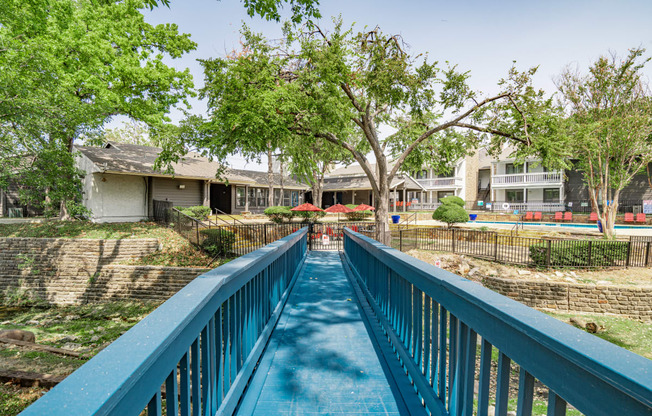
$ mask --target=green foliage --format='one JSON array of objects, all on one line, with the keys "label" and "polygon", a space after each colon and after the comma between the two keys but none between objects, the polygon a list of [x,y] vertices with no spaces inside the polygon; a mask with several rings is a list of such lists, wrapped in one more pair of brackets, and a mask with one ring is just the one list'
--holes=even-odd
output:
[{"label": "green foliage", "polygon": [[202,249],[208,253],[211,257],[222,256],[227,256],[231,253],[236,240],[236,235],[235,233],[225,229],[201,229],[200,234],[205,238],[201,245]]},{"label": "green foliage", "polygon": [[469,221],[469,215],[467,211],[461,206],[455,203],[442,203],[433,213],[432,218],[434,219],[448,224],[449,227],[456,223],[465,223]]},{"label": "green foliage", "polygon": [[264,209],[264,214],[268,216],[271,221],[275,223],[280,224],[286,221],[290,222],[295,215],[296,215],[294,211],[291,211],[291,207],[283,206],[272,206]]},{"label": "green foliage", "polygon": [[[588,267],[606,267],[610,266],[623,265],[623,261],[627,259],[628,242],[618,241],[560,241],[558,242],[552,242],[550,253],[550,265],[554,267],[575,267],[579,268]],[[536,266],[543,267],[547,267],[548,243],[539,243],[529,246],[530,257]]]},{"label": "green foliage", "polygon": [[304,223],[305,222],[315,222],[324,217],[327,214],[323,211],[293,211],[297,217],[302,218]]},{"label": "green foliage", "polygon": [[465,201],[461,198],[460,197],[451,195],[452,196],[447,196],[443,198],[439,201],[443,204],[454,204],[463,207],[465,206]]},{"label": "green foliage", "polygon": [[193,206],[189,207],[179,210],[184,214],[191,217],[199,220],[204,221],[208,219],[212,212],[210,207],[204,206]]},{"label": "green foliage", "polygon": [[[346,213],[345,212],[346,219],[352,221],[362,221],[369,217],[373,214],[372,211],[366,210],[368,211],[357,211]],[[345,205],[349,208],[354,209],[358,205],[352,204]]]}]

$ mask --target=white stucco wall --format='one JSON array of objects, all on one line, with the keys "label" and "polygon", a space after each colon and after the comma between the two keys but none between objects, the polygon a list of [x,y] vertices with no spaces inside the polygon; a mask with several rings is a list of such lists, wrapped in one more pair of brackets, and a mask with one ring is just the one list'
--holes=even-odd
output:
[{"label": "white stucco wall", "polygon": [[78,167],[86,173],[83,183],[83,205],[92,211],[91,219],[95,222],[133,222],[147,219],[147,192],[146,177],[112,174],[104,174],[98,171],[94,164],[84,156],[79,156],[78,161]]}]

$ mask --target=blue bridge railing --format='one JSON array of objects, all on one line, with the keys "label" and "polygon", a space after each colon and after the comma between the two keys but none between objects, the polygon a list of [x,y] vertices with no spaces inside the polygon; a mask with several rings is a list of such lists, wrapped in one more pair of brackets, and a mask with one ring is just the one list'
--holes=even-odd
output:
[{"label": "blue bridge railing", "polygon": [[140,415],[146,408],[148,415],[168,415],[195,416],[233,413],[281,312],[307,253],[307,227],[263,248],[232,261],[197,278],[117,340],[20,414],[29,416],[56,415],[75,416],[90,415]]},{"label": "blue bridge railing", "polygon": [[[388,340],[427,410],[432,415],[488,416],[491,400],[495,406],[493,415],[505,416],[515,399],[517,415],[532,415],[534,403],[535,379],[548,388],[547,416],[566,415],[567,402],[586,415],[652,415],[652,362],[458,276],[420,261],[347,229],[344,238],[345,257],[352,270],[353,280],[370,305]],[[509,398],[512,363],[518,363],[518,392],[516,398]],[[474,387],[477,374],[478,378],[477,394]]]}]

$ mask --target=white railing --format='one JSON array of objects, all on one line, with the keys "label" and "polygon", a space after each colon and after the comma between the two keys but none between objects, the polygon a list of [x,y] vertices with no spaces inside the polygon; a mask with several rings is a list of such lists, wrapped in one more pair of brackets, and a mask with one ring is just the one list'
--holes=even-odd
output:
[{"label": "white railing", "polygon": [[538,212],[552,212],[565,211],[565,204],[562,202],[556,203],[534,202],[493,202],[491,210],[494,211],[505,211],[512,212],[517,210],[521,213],[525,213],[527,211]]},{"label": "white railing", "polygon": [[516,174],[494,175],[492,177],[492,186],[495,187],[517,185],[546,184],[556,184],[561,185],[563,181],[561,172],[538,172],[536,173],[524,173]]},{"label": "white railing", "polygon": [[423,203],[413,202],[407,209],[410,211],[422,211],[420,210],[428,211],[432,210],[433,211],[439,207],[442,204],[438,202],[430,203]]},{"label": "white railing", "polygon": [[462,178],[456,177],[448,177],[444,178],[419,179],[415,179],[418,183],[427,189],[446,188],[461,187],[463,182]]}]

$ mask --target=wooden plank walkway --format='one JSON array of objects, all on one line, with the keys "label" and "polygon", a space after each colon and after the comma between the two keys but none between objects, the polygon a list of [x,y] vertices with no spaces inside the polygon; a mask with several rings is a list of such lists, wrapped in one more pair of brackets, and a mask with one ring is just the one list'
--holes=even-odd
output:
[{"label": "wooden plank walkway", "polygon": [[339,253],[311,251],[261,361],[239,408],[238,415],[363,415],[392,415],[407,414],[392,377],[387,377],[388,367],[382,355],[378,355],[379,348],[368,335],[369,324],[362,315],[352,287],[346,277]]}]

